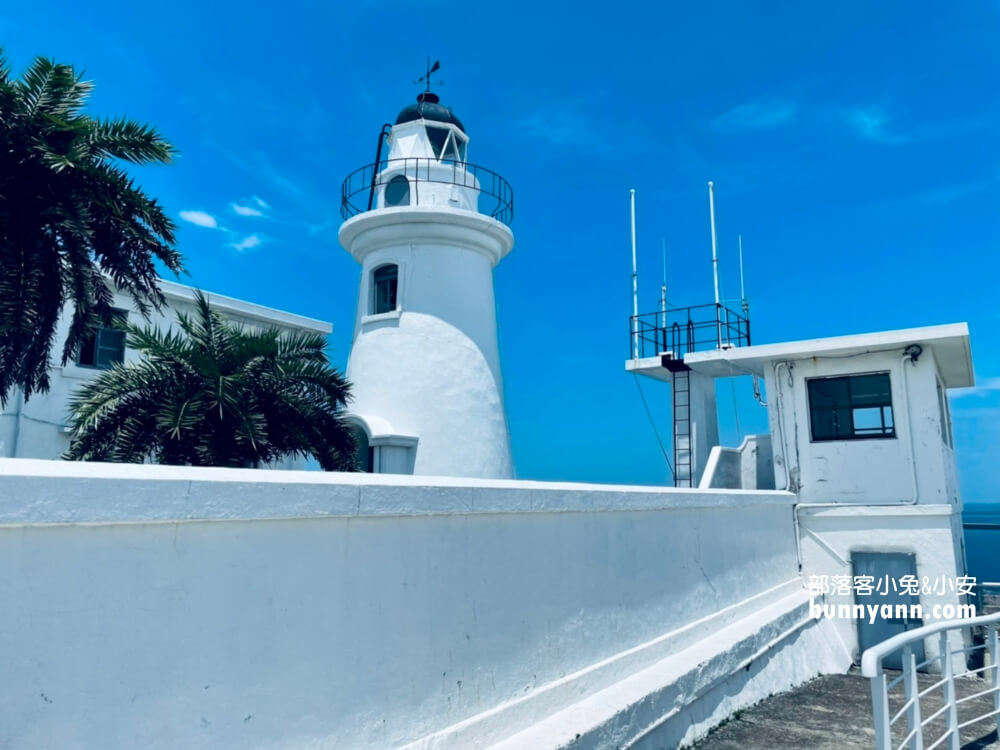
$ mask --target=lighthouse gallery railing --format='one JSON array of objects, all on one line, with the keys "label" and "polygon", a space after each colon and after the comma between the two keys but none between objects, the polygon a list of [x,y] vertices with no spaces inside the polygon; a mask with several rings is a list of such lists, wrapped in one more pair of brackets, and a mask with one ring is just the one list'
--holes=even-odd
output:
[{"label": "lighthouse gallery railing", "polygon": [[374,208],[373,199],[378,188],[396,176],[402,174],[410,181],[411,205],[419,205],[419,183],[449,184],[479,192],[479,212],[488,215],[509,226],[513,219],[513,190],[505,179],[493,171],[473,164],[423,157],[385,159],[362,167],[349,174],[342,185],[341,215],[345,220]]}]

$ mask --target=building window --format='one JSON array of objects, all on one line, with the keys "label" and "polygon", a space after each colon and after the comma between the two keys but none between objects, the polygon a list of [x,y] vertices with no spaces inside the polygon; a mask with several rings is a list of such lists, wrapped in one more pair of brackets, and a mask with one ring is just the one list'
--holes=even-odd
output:
[{"label": "building window", "polygon": [[[76,362],[81,366],[102,369],[110,369],[113,364],[123,362],[124,358],[126,336],[125,332],[110,326],[99,326],[94,328],[80,345]],[[123,322],[127,319],[127,311],[117,309],[112,311],[112,321]]]},{"label": "building window", "polygon": [[807,381],[812,437],[813,441],[828,441],[895,437],[889,373],[874,373],[861,375],[811,379]]},{"label": "building window", "polygon": [[396,311],[397,303],[398,267],[396,264],[382,265],[373,272],[373,285],[372,308],[371,314],[378,314]]},{"label": "building window", "polygon": [[937,379],[937,391],[939,406],[940,427],[942,439],[947,446],[953,447],[953,440],[950,419],[950,412],[945,388],[939,379]]},{"label": "building window", "polygon": [[385,190],[385,206],[405,206],[410,204],[410,196],[409,181],[404,175],[395,175],[387,184]]}]

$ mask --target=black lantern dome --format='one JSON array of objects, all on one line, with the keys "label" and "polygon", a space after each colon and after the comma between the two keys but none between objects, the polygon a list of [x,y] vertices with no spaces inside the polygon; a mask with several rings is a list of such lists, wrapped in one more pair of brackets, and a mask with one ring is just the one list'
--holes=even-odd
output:
[{"label": "black lantern dome", "polygon": [[397,125],[403,123],[421,119],[446,123],[454,125],[465,134],[465,129],[461,122],[453,113],[451,109],[440,104],[440,99],[436,94],[429,92],[424,92],[418,95],[416,104],[412,104],[404,108],[399,114],[396,120]]}]

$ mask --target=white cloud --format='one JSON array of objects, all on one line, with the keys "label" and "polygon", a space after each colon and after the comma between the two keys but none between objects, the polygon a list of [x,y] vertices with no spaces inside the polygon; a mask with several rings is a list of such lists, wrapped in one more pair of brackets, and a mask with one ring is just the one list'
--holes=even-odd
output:
[{"label": "white cloud", "polygon": [[270,209],[270,205],[258,196],[252,196],[253,202],[260,208],[266,210]]},{"label": "white cloud", "polygon": [[974,396],[982,398],[1000,392],[1000,377],[980,377],[975,385],[969,388],[963,388],[952,391],[952,398],[960,398]]},{"label": "white cloud", "polygon": [[888,128],[890,118],[882,109],[875,107],[857,108],[849,110],[845,113],[845,119],[855,134],[865,139],[889,145],[896,145],[908,142],[911,138],[904,134],[890,132]]},{"label": "white cloud", "polygon": [[257,247],[262,244],[262,238],[256,234],[252,234],[237,242],[230,243],[229,246],[241,252]]},{"label": "white cloud", "polygon": [[230,207],[233,212],[240,216],[249,217],[260,217],[264,216],[263,212],[250,206],[245,206],[234,202],[230,204]]},{"label": "white cloud", "polygon": [[210,214],[202,211],[192,210],[183,210],[178,214],[182,220],[201,227],[215,229],[219,228],[216,218]]},{"label": "white cloud", "polygon": [[773,130],[789,123],[796,118],[798,111],[798,106],[791,102],[780,100],[751,102],[733,108],[712,120],[711,124],[714,130],[721,132],[738,132],[768,130]]}]

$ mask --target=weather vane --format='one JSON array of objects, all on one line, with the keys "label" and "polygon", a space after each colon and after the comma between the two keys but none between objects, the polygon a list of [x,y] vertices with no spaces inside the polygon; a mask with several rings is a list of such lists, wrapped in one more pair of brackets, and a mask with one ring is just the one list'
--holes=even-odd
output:
[{"label": "weather vane", "polygon": [[[440,69],[440,61],[435,61],[432,66],[428,56],[426,73],[415,81],[413,83],[415,84],[426,83],[426,93],[430,93],[431,83],[431,75]],[[443,81],[438,80],[434,82],[438,85],[443,85]]]}]

